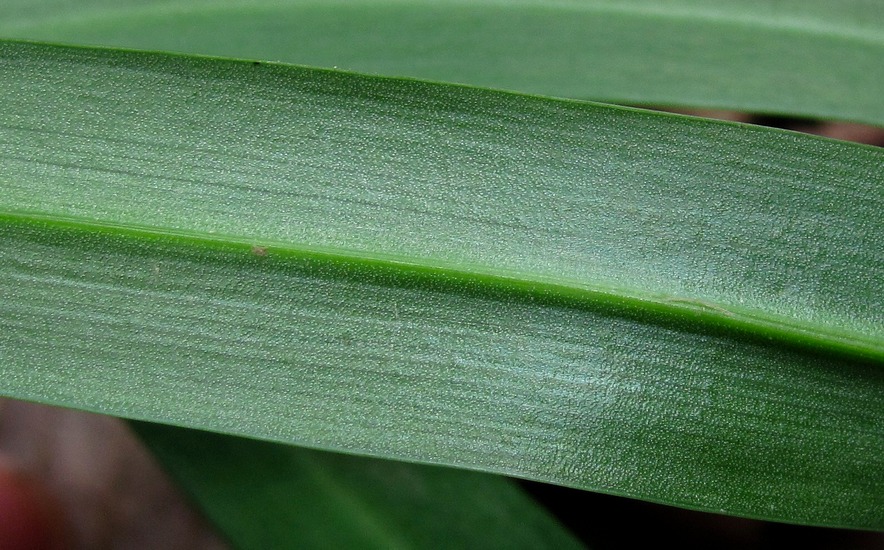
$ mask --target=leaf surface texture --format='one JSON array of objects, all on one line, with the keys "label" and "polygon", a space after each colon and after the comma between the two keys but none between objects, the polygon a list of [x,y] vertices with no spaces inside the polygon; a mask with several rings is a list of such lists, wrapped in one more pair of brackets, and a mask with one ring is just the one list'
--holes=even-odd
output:
[{"label": "leaf surface texture", "polygon": [[877,149],[758,128],[582,103],[277,65],[6,42],[0,45],[0,186],[0,313],[4,395],[135,418],[320,448],[495,472],[707,510],[803,523],[881,528],[884,458],[882,341],[881,152]]}]

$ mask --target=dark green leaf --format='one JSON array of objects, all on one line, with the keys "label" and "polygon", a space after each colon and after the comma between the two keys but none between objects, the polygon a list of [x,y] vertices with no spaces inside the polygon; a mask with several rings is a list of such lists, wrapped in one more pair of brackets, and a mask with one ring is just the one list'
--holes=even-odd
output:
[{"label": "dark green leaf", "polygon": [[581,548],[580,544],[511,481],[499,476],[331,453],[134,421],[135,431],[238,548],[531,548]]}]

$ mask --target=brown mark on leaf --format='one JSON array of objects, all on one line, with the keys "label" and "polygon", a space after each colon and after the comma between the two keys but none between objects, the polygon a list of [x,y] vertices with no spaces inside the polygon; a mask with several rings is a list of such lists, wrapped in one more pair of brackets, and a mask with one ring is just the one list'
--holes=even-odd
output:
[{"label": "brown mark on leaf", "polygon": [[700,299],[671,297],[672,298],[664,298],[664,302],[670,304],[682,305],[690,307],[690,308],[715,312],[731,317],[734,316],[732,312],[711,302],[708,302]]},{"label": "brown mark on leaf", "polygon": [[252,246],[251,250],[252,254],[256,256],[263,257],[267,255],[267,251],[266,247],[259,246],[255,245],[257,246]]}]

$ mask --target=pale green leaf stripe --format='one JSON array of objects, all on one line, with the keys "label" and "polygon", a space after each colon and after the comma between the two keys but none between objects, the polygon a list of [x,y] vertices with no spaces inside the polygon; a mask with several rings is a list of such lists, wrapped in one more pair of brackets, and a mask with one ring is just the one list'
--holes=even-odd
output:
[{"label": "pale green leaf stripe", "polygon": [[[0,265],[2,394],[126,416],[325,448],[480,469],[698,508],[798,522],[884,528],[884,442],[881,343],[880,150],[780,132],[586,104],[286,67],[9,43],[0,48],[0,145],[3,223]],[[794,326],[810,332],[817,348],[852,350],[870,362],[849,361],[738,337],[729,321],[735,311],[780,323],[781,331],[755,330],[781,340]]]},{"label": "pale green leaf stripe", "polygon": [[884,6],[880,0],[730,0],[560,0],[442,0],[436,1],[394,0],[322,1],[314,0],[219,0],[186,2],[163,0],[90,0],[73,3],[63,0],[5,0],[0,7],[0,37],[96,44],[272,60],[456,82],[542,94],[632,103],[710,107],[792,114],[884,124],[884,70]]},{"label": "pale green leaf stripe", "polygon": [[330,453],[135,421],[132,427],[237,548],[323,548],[425,548],[550,549],[581,548],[580,543],[510,480],[486,474]]}]

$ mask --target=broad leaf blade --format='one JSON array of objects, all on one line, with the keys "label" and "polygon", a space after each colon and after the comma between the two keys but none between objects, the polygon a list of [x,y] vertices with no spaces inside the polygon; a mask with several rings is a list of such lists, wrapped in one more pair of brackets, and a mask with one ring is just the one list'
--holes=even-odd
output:
[{"label": "broad leaf blade", "polygon": [[0,57],[4,157],[1,279],[3,394],[131,417],[331,449],[490,471],[708,510],[805,523],[882,528],[884,452],[881,293],[880,150],[780,132],[585,104],[288,67],[6,43]]},{"label": "broad leaf blade", "polygon": [[581,544],[508,479],[492,475],[323,452],[135,421],[134,429],[207,514],[238,548],[466,548],[580,548]]},{"label": "broad leaf blade", "polygon": [[879,63],[884,56],[884,13],[878,0],[720,1],[675,0],[505,1],[447,0],[434,2],[373,0],[337,2],[303,0],[170,2],[166,0],[95,0],[84,2],[7,0],[0,9],[0,36],[177,51],[279,61],[456,82],[551,95],[635,103],[711,107],[792,114],[884,124],[884,76]]},{"label": "broad leaf blade", "polygon": [[879,244],[884,236],[881,149],[758,128],[576,102],[546,101],[519,95],[282,66],[0,42],[4,171],[1,210],[159,229],[184,234],[227,236],[235,240],[474,273],[479,276],[524,281],[543,291],[626,301],[641,307],[682,311],[803,343],[816,341],[878,359],[884,358],[884,252]]}]

